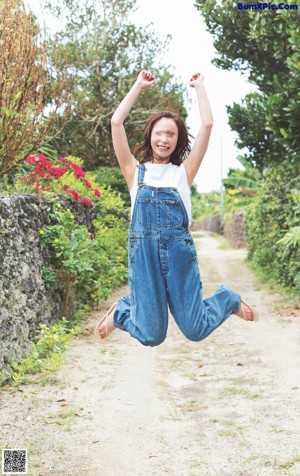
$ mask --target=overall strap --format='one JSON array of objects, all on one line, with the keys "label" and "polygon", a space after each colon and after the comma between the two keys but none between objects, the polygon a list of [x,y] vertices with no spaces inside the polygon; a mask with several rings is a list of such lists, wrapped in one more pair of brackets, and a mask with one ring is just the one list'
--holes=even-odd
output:
[{"label": "overall strap", "polygon": [[146,169],[144,164],[139,164],[138,167],[139,171],[138,169],[138,186],[139,186],[143,185],[144,181],[144,177]]}]

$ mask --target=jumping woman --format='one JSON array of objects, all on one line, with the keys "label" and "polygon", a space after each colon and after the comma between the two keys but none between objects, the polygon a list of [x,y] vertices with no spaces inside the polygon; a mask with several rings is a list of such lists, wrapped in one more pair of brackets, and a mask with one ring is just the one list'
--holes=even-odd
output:
[{"label": "jumping woman", "polygon": [[[194,242],[188,228],[191,221],[190,187],[199,169],[208,146],[213,121],[212,114],[202,75],[198,73],[191,78],[189,85],[196,90],[201,120],[201,125],[192,148],[190,147],[188,131],[183,121],[176,113],[164,111],[156,113],[147,123],[144,130],[144,140],[131,155],[124,126],[124,122],[142,90],[154,85],[156,79],[150,72],[143,70],[130,90],[118,107],[111,120],[113,146],[122,172],[130,190],[131,200],[131,223],[129,231],[128,250],[130,295],[126,295],[111,307],[95,328],[95,336],[102,340],[117,328],[126,331],[145,346],[156,346],[162,343],[166,336],[168,325],[168,307],[181,331],[189,340],[199,341],[205,338],[233,314],[248,321],[257,321],[258,313],[233,290],[222,285],[213,295],[206,299],[202,299],[202,287]],[[141,157],[139,163],[134,155]]]}]

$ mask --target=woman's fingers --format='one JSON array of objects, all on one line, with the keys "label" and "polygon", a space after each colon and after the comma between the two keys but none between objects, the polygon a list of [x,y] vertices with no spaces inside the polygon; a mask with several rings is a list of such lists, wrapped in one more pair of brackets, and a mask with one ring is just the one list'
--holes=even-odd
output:
[{"label": "woman's fingers", "polygon": [[191,77],[191,78],[189,83],[191,87],[193,87],[197,84],[203,82],[204,78],[202,74],[201,73],[197,73],[195,74]]},{"label": "woman's fingers", "polygon": [[156,79],[156,77],[146,70],[142,70],[139,75],[138,78],[138,80],[142,88],[150,87],[151,86],[155,83]]},{"label": "woman's fingers", "polygon": [[147,81],[151,81],[150,82],[156,79],[154,75],[152,75],[149,71],[143,70],[141,74],[143,79],[143,80]]}]

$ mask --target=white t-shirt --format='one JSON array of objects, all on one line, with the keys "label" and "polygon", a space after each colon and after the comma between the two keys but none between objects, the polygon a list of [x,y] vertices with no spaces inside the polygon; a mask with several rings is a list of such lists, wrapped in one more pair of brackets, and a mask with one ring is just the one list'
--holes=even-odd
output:
[{"label": "white t-shirt", "polygon": [[[191,192],[183,163],[179,166],[170,163],[166,164],[157,164],[148,162],[144,164],[146,169],[144,179],[144,183],[147,185],[157,187],[175,187],[178,191],[186,209],[189,220],[189,224],[191,224],[191,203],[190,196]],[[138,166],[136,169],[133,186],[130,191],[131,201],[131,217],[132,215],[134,206],[138,188]]]}]

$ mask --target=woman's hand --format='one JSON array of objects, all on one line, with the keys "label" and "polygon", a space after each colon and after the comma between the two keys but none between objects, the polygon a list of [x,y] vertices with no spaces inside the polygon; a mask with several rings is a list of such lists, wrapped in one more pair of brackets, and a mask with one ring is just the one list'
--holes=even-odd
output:
[{"label": "woman's hand", "polygon": [[150,86],[156,82],[156,77],[152,75],[149,71],[143,70],[142,70],[139,75],[137,79],[137,83],[139,84],[142,89],[146,88]]},{"label": "woman's hand", "polygon": [[193,75],[189,82],[189,86],[194,87],[195,87],[200,84],[204,83],[204,77],[201,73],[197,73]]}]

